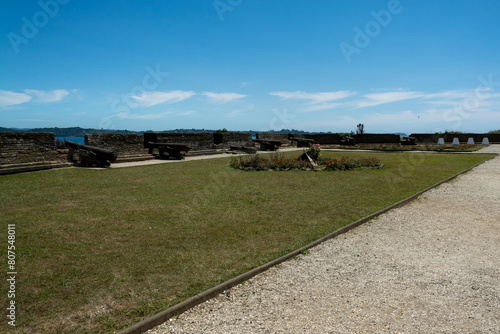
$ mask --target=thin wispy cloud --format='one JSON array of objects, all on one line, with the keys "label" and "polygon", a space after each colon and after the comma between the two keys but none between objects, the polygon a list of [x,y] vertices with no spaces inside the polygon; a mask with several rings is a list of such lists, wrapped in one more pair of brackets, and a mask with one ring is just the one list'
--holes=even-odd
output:
[{"label": "thin wispy cloud", "polygon": [[441,99],[450,100],[465,99],[469,98],[474,97],[481,99],[489,99],[499,97],[500,93],[494,93],[494,89],[487,87],[480,87],[473,89],[451,90],[435,93],[425,94],[424,98],[429,99]]},{"label": "thin wispy cloud", "polygon": [[205,92],[200,95],[203,95],[207,97],[212,101],[210,102],[221,103],[226,103],[244,98],[246,95],[234,93],[219,93],[209,92]]},{"label": "thin wispy cloud", "polygon": [[16,92],[0,90],[0,107],[6,107],[20,104],[28,102],[33,98],[30,95],[22,93],[16,93]]},{"label": "thin wispy cloud", "polygon": [[424,96],[424,94],[419,92],[413,91],[396,91],[392,92],[377,93],[364,95],[364,100],[359,101],[355,104],[357,108],[361,108],[374,106],[400,101],[412,99],[420,98]]},{"label": "thin wispy cloud", "polygon": [[477,89],[445,91],[439,93],[427,94],[422,98],[426,99],[430,103],[441,105],[452,106],[456,107],[461,105],[466,108],[476,108],[490,106],[495,103],[492,101],[500,97],[500,93],[494,93],[491,88],[482,87]]},{"label": "thin wispy cloud", "polygon": [[428,99],[444,99],[449,100],[464,99],[474,95],[474,90],[468,89],[470,90],[466,90],[464,89],[462,90],[451,90],[435,93],[429,93],[424,95],[423,98]]},{"label": "thin wispy cloud", "polygon": [[65,98],[70,92],[69,91],[60,89],[60,90],[47,91],[43,91],[30,89],[25,89],[24,92],[34,97],[34,102],[41,103],[45,103],[58,102]]},{"label": "thin wispy cloud", "polygon": [[347,98],[352,96],[357,93],[347,90],[342,91],[328,92],[309,93],[301,91],[290,92],[284,91],[271,92],[270,95],[282,97],[280,98],[284,99],[296,99],[305,100],[312,104],[320,104]]},{"label": "thin wispy cloud", "polygon": [[[51,103],[58,102],[62,100],[70,94],[70,91],[61,89],[57,90],[49,91],[45,91],[30,89],[24,89],[24,92],[22,93],[0,90],[0,107],[6,107],[10,106],[17,105],[29,102],[42,103]],[[71,93],[77,94],[79,90],[72,90]]]},{"label": "thin wispy cloud", "polygon": [[226,115],[228,117],[235,117],[247,111],[255,109],[254,108],[254,104],[250,104],[248,105],[247,105],[242,108],[233,110]]},{"label": "thin wispy cloud", "polygon": [[158,91],[153,91],[149,92],[147,91],[143,92],[139,95],[134,95],[130,97],[140,106],[143,107],[149,107],[160,104],[165,103],[173,103],[182,101],[188,99],[196,94],[194,91],[186,91],[176,90],[174,91],[168,91],[164,92]]},{"label": "thin wispy cloud", "polygon": [[311,112],[332,109],[338,108],[346,105],[346,102],[332,102],[350,98],[358,93],[352,91],[346,90],[341,91],[323,92],[310,93],[302,91],[289,92],[287,91],[280,91],[268,93],[271,95],[280,97],[284,100],[294,99],[295,100],[301,100],[305,101],[302,111]]},{"label": "thin wispy cloud", "polygon": [[187,111],[176,114],[176,116],[185,116],[190,115],[196,112],[197,111],[192,110],[191,111]]},{"label": "thin wispy cloud", "polygon": [[348,106],[348,103],[323,103],[319,104],[312,104],[306,107],[304,110],[305,111],[309,112],[318,111],[330,109],[335,109],[344,106]]},{"label": "thin wispy cloud", "polygon": [[491,89],[484,87],[480,89],[451,90],[434,93],[426,93],[415,91],[403,91],[401,90],[388,92],[369,94],[364,95],[363,99],[352,102],[355,108],[360,108],[371,107],[394,102],[416,99],[422,102],[448,106],[456,106],[462,104],[466,105],[472,101],[479,106],[484,106],[488,105],[487,100],[491,100],[500,97],[500,93],[493,93]]},{"label": "thin wispy cloud", "polygon": [[161,113],[141,114],[133,114],[122,112],[124,113],[118,113],[118,114],[105,117],[106,118],[111,118],[116,117],[122,119],[139,119],[146,120],[161,119],[166,117],[169,115],[173,114],[173,112],[169,111]]}]

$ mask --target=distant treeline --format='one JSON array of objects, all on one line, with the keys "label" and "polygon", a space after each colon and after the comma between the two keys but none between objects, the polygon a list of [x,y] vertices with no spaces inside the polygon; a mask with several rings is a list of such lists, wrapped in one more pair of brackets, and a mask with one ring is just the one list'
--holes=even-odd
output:
[{"label": "distant treeline", "polygon": [[[142,134],[145,132],[154,132],[177,133],[197,133],[204,132],[227,131],[226,129],[221,130],[199,129],[181,129],[158,131],[149,130],[143,131],[118,130],[102,129],[97,129],[76,127],[60,128],[56,127],[48,128],[34,128],[30,129],[10,128],[0,127],[0,132],[45,132],[54,133],[56,137],[82,137],[86,134],[101,133],[125,133],[123,134],[132,133]],[[250,132],[253,136],[257,133],[269,132],[270,133],[283,133],[306,134],[313,134],[324,133],[329,134],[334,132],[310,132],[294,129],[284,129],[280,130],[260,131],[253,130],[245,131],[242,132]]]},{"label": "distant treeline", "polygon": [[36,128],[30,129],[8,128],[0,127],[0,132],[27,132],[32,133],[45,132],[54,133],[56,137],[82,137],[86,134],[101,133],[141,133],[143,132],[138,132],[126,130],[113,130],[95,129],[75,127],[63,128],[54,127],[52,128]]},{"label": "distant treeline", "polygon": [[[10,128],[0,127],[0,132],[45,132],[54,133],[56,137],[82,137],[86,134],[101,133],[124,133],[122,134],[133,133],[142,134],[145,132],[154,132],[177,133],[196,133],[205,132],[228,131],[225,129],[212,130],[208,129],[181,129],[158,131],[148,130],[142,131],[119,130],[86,128],[76,127],[60,128],[56,127],[48,128],[29,128],[31,129]],[[250,132],[254,137],[256,133],[281,133],[304,134],[325,134],[340,133],[338,132],[311,132],[294,129],[283,129],[279,130],[268,130],[270,131],[255,130],[241,131],[244,132]],[[446,131],[443,133],[456,134],[464,133],[459,131]],[[341,133],[340,134],[354,135],[353,131],[349,132]],[[493,134],[500,133],[500,130],[487,132]],[[406,133],[393,133],[402,136],[406,136]]]}]

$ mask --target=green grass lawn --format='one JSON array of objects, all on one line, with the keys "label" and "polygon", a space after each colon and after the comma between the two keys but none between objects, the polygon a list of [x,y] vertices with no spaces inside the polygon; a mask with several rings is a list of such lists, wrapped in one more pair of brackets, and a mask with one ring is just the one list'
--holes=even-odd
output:
[{"label": "green grass lawn", "polygon": [[[110,170],[64,169],[0,177],[0,221],[4,237],[4,254],[7,248],[7,224],[16,224],[17,280],[16,296],[18,333],[106,333],[126,327],[219,283],[298,248],[347,224],[391,204],[490,157],[486,154],[451,154],[332,152],[323,152],[324,157],[349,155],[354,158],[376,156],[386,165],[383,169],[326,172],[288,171],[248,172],[229,168],[230,158],[214,159]],[[0,332],[17,332],[7,325],[5,316],[0,325]],[[5,306],[7,286],[2,284],[2,294]]]}]

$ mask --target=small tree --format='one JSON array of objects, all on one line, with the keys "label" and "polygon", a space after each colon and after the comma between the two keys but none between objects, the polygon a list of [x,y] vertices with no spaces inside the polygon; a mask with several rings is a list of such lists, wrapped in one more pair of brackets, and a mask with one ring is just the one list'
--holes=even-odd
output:
[{"label": "small tree", "polygon": [[357,125],[356,134],[363,134],[364,132],[364,124],[361,123]]}]

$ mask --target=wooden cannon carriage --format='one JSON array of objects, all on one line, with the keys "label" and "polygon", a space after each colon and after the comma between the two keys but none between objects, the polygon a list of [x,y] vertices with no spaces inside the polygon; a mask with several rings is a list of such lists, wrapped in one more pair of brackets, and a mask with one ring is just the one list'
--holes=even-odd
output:
[{"label": "wooden cannon carriage", "polygon": [[297,143],[297,147],[308,147],[314,144],[314,139],[299,138],[293,137],[289,139],[291,140],[289,141],[296,141]]},{"label": "wooden cannon carriage", "polygon": [[347,136],[344,140],[341,140],[341,145],[345,145],[352,146],[356,145],[355,139],[352,137]]},{"label": "wooden cannon carriage", "polygon": [[260,145],[260,150],[263,151],[276,151],[281,145],[282,144],[281,141],[257,139],[252,139],[253,142],[261,144]]},{"label": "wooden cannon carriage", "polygon": [[416,145],[416,142],[417,138],[415,137],[403,137],[402,141],[401,142],[402,145]]},{"label": "wooden cannon carriage", "polygon": [[230,151],[241,151],[250,154],[256,153],[257,149],[256,147],[250,146],[246,146],[230,145]]},{"label": "wooden cannon carriage", "polygon": [[171,157],[175,159],[183,159],[185,154],[191,149],[188,144],[178,143],[172,143],[152,142],[148,142],[147,145],[149,151],[148,154],[153,154],[153,151],[156,147],[159,151],[159,155],[157,156],[161,159],[168,159]]},{"label": "wooden cannon carriage", "polygon": [[86,167],[90,167],[94,165],[101,167],[109,167],[111,163],[115,162],[117,158],[117,154],[112,151],[96,147],[75,143],[70,141],[66,141],[65,144],[69,150],[67,158],[71,162],[75,161],[74,156],[75,150],[78,150],[80,165]]}]

